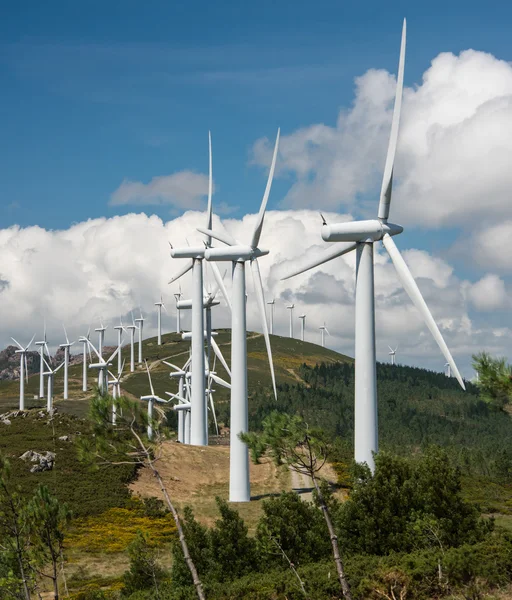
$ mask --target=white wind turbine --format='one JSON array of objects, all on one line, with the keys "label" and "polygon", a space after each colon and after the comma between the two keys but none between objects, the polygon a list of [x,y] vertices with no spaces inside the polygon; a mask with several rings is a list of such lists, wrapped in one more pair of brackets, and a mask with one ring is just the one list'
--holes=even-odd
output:
[{"label": "white wind turbine", "polygon": [[66,400],[68,399],[69,371],[70,348],[75,342],[70,343],[68,338],[66,329],[63,324],[64,334],[65,332],[66,343],[61,344],[58,346],[64,350],[64,384],[63,399]]},{"label": "white wind turbine", "polygon": [[[124,359],[122,363],[118,369],[117,376],[109,370],[108,373],[110,374],[111,378],[110,382],[112,386],[112,396],[113,400],[112,409],[112,424],[116,425],[117,408],[116,399],[121,398],[121,380],[125,362]],[[121,352],[117,355],[120,356]]]},{"label": "white wind turbine", "polygon": [[293,315],[294,305],[293,303],[291,304],[286,307],[289,311],[290,309],[289,329],[289,337],[291,338],[295,337],[293,335]]},{"label": "white wind turbine", "polygon": [[[122,336],[123,330],[126,331],[126,329],[123,324],[122,321],[122,316],[120,316],[120,324],[115,326],[114,325],[114,329],[117,331],[117,346],[121,348],[122,342]],[[121,367],[122,358],[122,354],[120,351],[118,354],[118,371],[119,371]]]},{"label": "white wind turbine", "polygon": [[267,302],[268,305],[270,305],[270,333],[272,336],[273,332],[274,310],[275,305],[275,298]]},{"label": "white wind turbine", "polygon": [[162,295],[161,294],[160,301],[155,303],[155,305],[157,308],[157,342],[159,346],[162,345],[162,329],[161,320],[162,306],[167,313],[167,310],[163,301]]},{"label": "white wind turbine", "polygon": [[446,375],[447,377],[451,377],[451,365],[448,361],[446,364],[445,362],[446,371]]},{"label": "white wind turbine", "polygon": [[154,402],[168,403],[168,401],[160,397],[155,394],[147,361],[145,361],[146,368],[150,385],[151,395],[141,396],[140,399],[144,401],[147,401],[148,405],[147,411],[148,417],[147,435],[149,440],[153,440],[153,410]]},{"label": "white wind turbine", "polygon": [[83,356],[82,369],[82,391],[87,393],[87,351],[89,354],[90,362],[92,362],[91,353],[89,346],[90,336],[90,329],[89,327],[88,332],[86,337],[80,337],[78,341],[83,344],[83,348],[82,352]]},{"label": "white wind turbine", "polygon": [[324,324],[321,326],[319,328],[321,332],[321,346],[324,347],[325,347],[325,333],[327,333],[327,335],[330,335],[329,331],[328,331],[324,321]]},{"label": "white wind turbine", "polygon": [[388,345],[389,350],[390,350],[388,354],[390,355],[391,359],[391,365],[395,365],[396,363],[396,352],[398,348],[398,345],[394,350],[389,346]]},{"label": "white wind turbine", "polygon": [[[205,377],[204,340],[204,321],[203,306],[204,302],[203,261],[206,251],[211,245],[211,236],[210,232],[212,225],[212,198],[213,186],[211,136],[209,132],[209,183],[207,213],[206,241],[204,245],[177,249],[171,247],[171,257],[176,258],[183,258],[188,259],[185,265],[169,282],[170,284],[176,281],[190,270],[192,270],[193,283],[191,303],[192,311],[191,367],[192,371],[191,394],[191,445],[207,445],[207,409],[205,399],[206,382]],[[222,290],[229,307],[229,300],[217,265],[212,265],[212,270],[218,286]]]},{"label": "white wind turbine", "polygon": [[100,327],[95,329],[96,332],[98,332],[98,351],[101,356],[103,355],[103,348],[104,344],[105,330],[108,328],[103,325],[103,322],[101,318],[100,323]]},{"label": "white wind turbine", "polygon": [[305,337],[305,322],[306,316],[307,315],[303,314],[298,317],[301,321],[301,341],[303,341],[304,343]]},{"label": "white wind turbine", "polygon": [[126,326],[126,329],[129,330],[130,336],[130,372],[134,372],[135,368],[135,361],[134,342],[134,338],[136,327],[132,311],[132,324]]},{"label": "white wind turbine", "polygon": [[254,230],[248,244],[242,244],[228,234],[214,232],[210,229],[200,231],[226,244],[228,248],[208,248],[203,256],[209,261],[231,261],[233,266],[232,275],[231,388],[230,447],[230,501],[235,502],[250,501],[249,457],[247,445],[239,439],[239,434],[248,432],[247,348],[246,339],[246,296],[245,263],[250,262],[254,280],[254,290],[256,294],[270,366],[274,393],[277,399],[275,380],[267,322],[263,287],[257,258],[270,252],[258,247],[262,230],[267,203],[272,183],[279,143],[279,129],[278,131],[272,161],[265,191]]},{"label": "white wind turbine", "polygon": [[328,242],[345,242],[328,249],[322,256],[309,262],[306,266],[287,275],[285,279],[355,250],[357,251],[355,297],[356,310],[355,323],[355,460],[359,463],[366,463],[374,470],[374,455],[378,450],[377,405],[374,288],[374,243],[382,241],[395,267],[399,279],[410,298],[420,312],[461,386],[465,389],[464,383],[447,346],[408,268],[392,238],[403,231],[402,227],[388,221],[390,207],[395,155],[397,144],[403,85],[406,35],[406,23],[404,19],[395,100],[390,138],[384,171],[377,219],[357,221],[329,225],[324,221],[321,238]]},{"label": "white wind turbine", "polygon": [[143,318],[141,307],[139,307],[140,313],[140,317],[134,320],[134,323],[138,323],[137,328],[138,326],[138,363],[143,364],[142,351],[143,332],[144,316]]},{"label": "white wind turbine", "polygon": [[53,408],[53,402],[54,380],[55,375],[64,365],[64,360],[60,365],[54,369],[51,366],[51,358],[49,354],[48,355],[49,363],[43,358],[45,364],[48,370],[44,373],[47,377],[47,411],[50,412]]},{"label": "white wind turbine", "polygon": [[180,315],[180,311],[178,308],[178,304],[183,294],[182,295],[181,288],[181,284],[179,287],[179,292],[174,294],[176,305],[176,333],[181,333]]},{"label": "white wind turbine", "polygon": [[44,322],[44,331],[43,340],[35,342],[35,346],[39,346],[40,356],[40,379],[39,394],[39,398],[44,398],[45,394],[44,383],[44,352],[46,351],[49,357],[49,352],[47,344],[46,326],[46,322]]},{"label": "white wind turbine", "polygon": [[20,349],[14,352],[20,355],[20,387],[19,406],[19,410],[25,410],[25,379],[28,383],[28,371],[26,354],[36,335],[34,335],[27,346],[24,347],[12,337],[11,338]]},{"label": "white wind turbine", "polygon": [[[116,349],[108,359],[106,360],[100,355],[98,351],[90,341],[88,341],[88,345],[94,352],[98,358],[98,363],[90,363],[89,366],[90,369],[98,369],[100,375],[98,379],[99,383],[99,391],[101,395],[108,394],[108,387],[109,383],[108,378],[108,368],[111,364],[114,359],[121,351],[121,347],[119,345]],[[80,341],[83,339],[81,337]]]}]

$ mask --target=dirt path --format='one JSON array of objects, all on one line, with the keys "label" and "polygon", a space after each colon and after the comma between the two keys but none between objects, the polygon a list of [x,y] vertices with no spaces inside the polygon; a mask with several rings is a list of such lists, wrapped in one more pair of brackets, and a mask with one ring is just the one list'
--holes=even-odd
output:
[{"label": "dirt path", "polygon": [[298,472],[290,468],[292,486],[292,490],[298,493],[303,500],[311,502],[313,501],[312,490],[313,492],[314,487],[313,483],[310,477],[304,474]]}]

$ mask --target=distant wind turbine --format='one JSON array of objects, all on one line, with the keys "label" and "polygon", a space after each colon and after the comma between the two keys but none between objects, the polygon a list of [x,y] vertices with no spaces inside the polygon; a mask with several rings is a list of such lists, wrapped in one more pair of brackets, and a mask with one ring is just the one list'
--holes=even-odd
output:
[{"label": "distant wind turbine", "polygon": [[330,336],[330,334],[326,326],[324,321],[324,324],[321,326],[319,328],[321,332],[321,346],[324,347],[325,347],[325,333]]},{"label": "distant wind turbine", "polygon": [[301,341],[303,341],[304,343],[305,337],[305,324],[306,316],[307,315],[303,314],[298,317],[301,322]]},{"label": "distant wind turbine", "polygon": [[63,324],[64,334],[65,332],[66,343],[60,344],[60,348],[64,349],[64,384],[63,399],[67,400],[68,398],[69,372],[70,348],[75,342],[70,343],[68,338],[66,329]]},{"label": "distant wind turbine", "polygon": [[275,298],[267,302],[268,305],[270,305],[270,333],[272,336],[273,332],[274,312],[275,303]]},{"label": "distant wind turbine", "polygon": [[34,335],[27,346],[24,347],[12,337],[11,338],[20,349],[15,351],[15,353],[20,355],[20,385],[19,406],[19,410],[24,411],[25,409],[25,378],[28,383],[28,370],[26,354],[36,335]]},{"label": "distant wind turbine", "polygon": [[143,335],[143,331],[144,317],[143,318],[141,307],[139,307],[140,313],[140,317],[135,319],[134,322],[136,324],[138,323],[137,327],[138,329],[138,363],[141,364],[143,363],[142,350]]},{"label": "distant wind turbine", "polygon": [[291,338],[295,337],[293,335],[293,311],[295,306],[292,302],[292,304],[286,307],[289,311],[290,309],[289,329],[289,337]]},{"label": "distant wind turbine", "polygon": [[396,352],[398,348],[398,346],[393,350],[389,345],[388,347],[390,351],[388,354],[390,355],[391,359],[391,364],[394,365],[395,365],[396,361]]},{"label": "distant wind turbine", "polygon": [[155,306],[157,306],[157,335],[158,333],[157,342],[160,347],[162,344],[162,333],[161,318],[161,314],[162,306],[167,313],[167,310],[164,303],[163,302],[162,296],[161,295],[160,300],[160,301],[155,303]]}]

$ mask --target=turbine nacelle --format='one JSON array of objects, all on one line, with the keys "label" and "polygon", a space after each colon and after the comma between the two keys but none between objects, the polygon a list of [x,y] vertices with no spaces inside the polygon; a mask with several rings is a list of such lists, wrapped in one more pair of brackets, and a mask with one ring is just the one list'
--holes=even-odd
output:
[{"label": "turbine nacelle", "polygon": [[368,220],[354,221],[323,226],[321,233],[323,240],[329,242],[373,242],[381,240],[386,233],[392,236],[399,234],[404,230],[402,226],[376,219]]},{"label": "turbine nacelle", "polygon": [[220,261],[243,262],[253,260],[265,255],[269,254],[269,250],[262,249],[244,245],[235,245],[224,248],[212,248],[206,249],[204,255],[207,260],[212,261]]},{"label": "turbine nacelle", "polygon": [[[192,332],[183,332],[182,335],[182,340],[186,341],[189,340],[189,342],[192,338]],[[203,332],[204,339],[208,339],[208,333],[205,329]],[[212,337],[217,335],[217,332],[211,332],[210,334]]]},{"label": "turbine nacelle", "polygon": [[[192,300],[191,299],[187,300],[183,300],[177,301],[176,305],[179,310],[188,309],[192,309]],[[203,308],[208,308],[214,306],[220,305],[220,301],[216,300],[212,300],[208,298],[203,300]]]},{"label": "turbine nacelle", "polygon": [[174,258],[202,259],[205,255],[205,250],[204,244],[203,246],[191,247],[172,249],[170,254]]}]

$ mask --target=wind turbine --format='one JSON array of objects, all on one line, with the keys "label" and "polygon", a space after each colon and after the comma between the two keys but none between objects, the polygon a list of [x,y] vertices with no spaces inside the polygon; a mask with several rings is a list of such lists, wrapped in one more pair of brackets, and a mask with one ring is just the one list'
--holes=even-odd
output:
[{"label": "wind turbine", "polygon": [[272,336],[273,332],[274,310],[275,302],[275,298],[270,301],[267,302],[268,305],[270,305],[270,333]]},{"label": "wind turbine", "polygon": [[183,294],[181,292],[181,284],[179,287],[179,292],[174,294],[176,305],[176,333],[181,333],[180,316],[180,311],[178,307],[178,304]]},{"label": "wind turbine", "polygon": [[[212,225],[212,193],[213,189],[211,136],[209,132],[209,185],[207,211],[207,217],[206,242],[201,246],[176,249],[171,247],[171,257],[176,258],[184,258],[188,259],[185,265],[168,283],[172,283],[191,270],[193,279],[192,298],[192,326],[191,353],[192,359],[191,412],[191,445],[207,445],[207,415],[205,397],[206,384],[205,379],[204,338],[204,322],[203,305],[204,301],[203,262],[207,248],[211,247],[211,236],[210,232]],[[212,270],[219,287],[225,294],[226,300],[229,306],[229,300],[218,267],[214,264]]]},{"label": "wind turbine", "polygon": [[44,352],[46,351],[49,357],[49,350],[48,352],[46,329],[46,322],[44,322],[44,333],[42,341],[35,342],[35,346],[39,346],[40,354],[40,379],[39,394],[39,398],[44,398],[45,394],[44,385]]},{"label": "wind turbine", "polygon": [[107,327],[106,328],[103,324],[102,318],[100,321],[101,326],[100,327],[95,329],[96,333],[97,331],[99,335],[98,344],[98,351],[101,356],[103,355],[104,338]]},{"label": "wind turbine", "polygon": [[[122,363],[118,369],[117,376],[113,374],[109,369],[108,373],[111,375],[112,395],[113,400],[112,411],[112,424],[116,425],[117,407],[115,400],[121,397],[121,388],[120,384],[125,362],[124,359]],[[120,356],[121,352],[117,355]]]},{"label": "wind turbine", "polygon": [[[65,365],[64,360],[57,368],[53,369],[49,363],[43,358],[45,364],[48,370],[44,373],[47,377],[47,411],[50,412],[53,408],[53,399],[54,381],[54,377],[57,372]],[[49,354],[48,357],[51,364],[51,358]]]},{"label": "wind turbine", "polygon": [[113,360],[121,350],[121,348],[119,345],[110,357],[106,360],[101,356],[92,343],[88,340],[88,345],[94,352],[98,358],[98,363],[90,363],[89,366],[90,369],[98,369],[100,374],[99,380],[99,390],[101,395],[104,395],[108,393],[108,387],[109,383],[108,378],[108,368]]},{"label": "wind turbine", "polygon": [[58,346],[64,350],[64,384],[63,399],[67,400],[68,398],[69,370],[70,348],[75,342],[70,343],[68,338],[66,329],[63,324],[64,334],[65,332],[66,343],[61,344]]},{"label": "wind turbine", "polygon": [[143,318],[141,307],[139,307],[140,309],[140,317],[134,320],[134,323],[138,323],[138,364],[142,364],[143,361],[142,356],[142,346],[143,334],[143,330],[144,316]]},{"label": "wind turbine", "polygon": [[404,288],[424,319],[428,327],[463,389],[465,386],[451,354],[408,268],[392,238],[404,230],[401,226],[388,222],[390,207],[395,154],[397,144],[403,85],[406,37],[406,23],[404,19],[395,100],[391,131],[383,177],[377,219],[357,221],[328,225],[323,219],[322,238],[328,242],[344,242],[326,250],[323,255],[310,261],[307,265],[288,274],[285,279],[356,250],[355,323],[355,460],[359,463],[367,463],[373,471],[374,467],[373,454],[378,451],[377,406],[374,287],[374,243],[381,241],[389,255]]},{"label": "wind turbine", "polygon": [[330,335],[325,324],[325,321],[324,324],[321,326],[319,328],[321,332],[321,346],[324,347],[325,347],[325,333],[327,333],[327,335]]},{"label": "wind turbine", "polygon": [[451,365],[448,361],[446,364],[445,362],[446,371],[446,375],[447,377],[451,377]]},{"label": "wind turbine", "polygon": [[168,401],[159,397],[155,394],[147,361],[145,363],[149,381],[151,393],[150,395],[143,396],[142,395],[140,399],[148,402],[148,407],[147,411],[148,415],[148,422],[147,431],[148,439],[153,440],[153,406],[155,401],[158,402],[167,403]]},{"label": "wind turbine", "polygon": [[272,161],[266,187],[253,233],[248,243],[242,244],[226,233],[218,233],[208,229],[198,230],[226,244],[228,248],[208,248],[203,256],[209,261],[231,261],[233,266],[232,277],[232,326],[231,363],[230,450],[230,490],[229,497],[232,502],[250,501],[249,457],[247,445],[240,440],[239,434],[248,432],[247,350],[246,337],[246,292],[245,269],[246,262],[250,263],[254,279],[254,289],[256,294],[269,361],[275,398],[277,396],[270,341],[267,324],[264,292],[257,258],[270,252],[258,247],[262,230],[267,203],[271,188],[279,144],[279,129],[278,131]]},{"label": "wind turbine", "polygon": [[391,356],[391,365],[395,365],[396,361],[396,352],[398,348],[398,346],[393,350],[389,345],[388,347],[390,351],[388,354]]},{"label": "wind turbine", "polygon": [[89,346],[90,336],[90,329],[89,327],[86,337],[80,337],[78,341],[83,344],[83,352],[82,375],[82,381],[83,379],[82,388],[82,392],[87,392],[87,352],[89,352],[90,363],[92,362],[91,353]]},{"label": "wind turbine", "polygon": [[20,355],[20,387],[19,406],[19,410],[25,411],[25,398],[24,394],[25,386],[25,378],[28,383],[28,371],[26,354],[35,337],[35,333],[28,345],[24,347],[12,337],[11,338],[20,349],[14,352]]},{"label": "wind turbine", "polygon": [[[117,332],[117,343],[118,347],[121,347],[122,341],[122,334],[123,330],[126,331],[126,330],[122,322],[122,316],[120,316],[120,324],[116,326],[114,326],[114,328]],[[122,358],[122,354],[121,351],[118,355],[118,371],[119,371],[121,367]]]},{"label": "wind turbine", "polygon": [[162,335],[161,318],[161,314],[162,306],[167,313],[167,310],[164,303],[163,302],[162,296],[161,294],[160,301],[155,303],[155,306],[157,306],[157,320],[158,338],[157,342],[159,346],[162,345]]},{"label": "wind turbine", "polygon": [[306,316],[307,315],[303,314],[299,316],[299,318],[301,321],[301,341],[303,341],[304,343],[305,333],[305,322]]},{"label": "wind turbine", "polygon": [[135,329],[137,329],[134,318],[132,312],[132,324],[125,327],[130,333],[130,372],[134,372],[135,368],[134,347],[134,337]]},{"label": "wind turbine", "polygon": [[289,329],[289,337],[291,338],[295,337],[293,335],[293,314],[294,304],[292,303],[292,304],[287,306],[286,308],[291,311],[290,312]]}]

